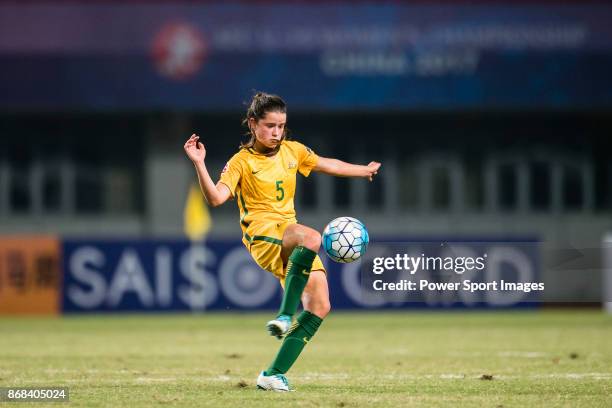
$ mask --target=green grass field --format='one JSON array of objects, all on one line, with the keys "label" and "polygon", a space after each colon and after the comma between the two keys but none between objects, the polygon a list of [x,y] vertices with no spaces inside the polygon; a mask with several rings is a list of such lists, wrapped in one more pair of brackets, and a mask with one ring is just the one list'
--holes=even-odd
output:
[{"label": "green grass field", "polygon": [[70,388],[70,407],[77,407],[234,406],[372,407],[428,406],[517,407],[531,406],[612,407],[612,317],[594,312],[441,313],[373,313],[359,314],[337,313],[330,315],[288,376],[297,392],[275,393],[256,390],[254,384],[258,371],[265,368],[280,344],[265,333],[264,325],[270,314],[238,314],[72,317],[52,319],[0,318],[0,386],[66,386]]}]

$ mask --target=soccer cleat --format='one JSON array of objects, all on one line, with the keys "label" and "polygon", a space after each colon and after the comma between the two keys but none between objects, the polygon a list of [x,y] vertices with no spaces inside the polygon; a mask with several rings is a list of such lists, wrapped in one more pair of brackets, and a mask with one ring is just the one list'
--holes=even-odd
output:
[{"label": "soccer cleat", "polygon": [[263,390],[282,392],[294,391],[290,386],[288,381],[286,377],[282,374],[277,374],[269,376],[265,375],[265,371],[262,371],[258,377],[257,382],[257,388]]},{"label": "soccer cleat", "polygon": [[280,315],[275,319],[270,321],[265,325],[270,335],[276,337],[280,340],[287,333],[291,326],[292,320],[290,316],[284,315]]}]

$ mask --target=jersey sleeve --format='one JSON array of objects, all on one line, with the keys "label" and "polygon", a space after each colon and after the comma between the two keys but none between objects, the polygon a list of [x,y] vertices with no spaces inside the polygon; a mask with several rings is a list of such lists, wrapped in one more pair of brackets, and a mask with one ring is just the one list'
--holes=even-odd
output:
[{"label": "jersey sleeve", "polygon": [[313,150],[306,146],[300,143],[296,142],[298,161],[298,170],[303,176],[308,177],[313,168],[317,165],[319,157]]},{"label": "jersey sleeve", "polygon": [[241,179],[242,173],[242,167],[239,159],[236,154],[230,159],[224,167],[221,173],[219,181],[224,184],[228,187],[233,198],[235,195],[236,188],[239,183]]}]

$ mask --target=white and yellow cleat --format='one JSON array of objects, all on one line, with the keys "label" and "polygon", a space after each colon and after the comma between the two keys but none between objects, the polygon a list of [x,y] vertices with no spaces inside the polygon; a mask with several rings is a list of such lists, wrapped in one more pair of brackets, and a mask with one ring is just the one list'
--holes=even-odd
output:
[{"label": "white and yellow cleat", "polygon": [[291,317],[286,315],[279,315],[276,319],[269,321],[266,325],[267,330],[271,336],[275,336],[279,340],[283,338],[285,334],[289,331],[290,327],[291,327],[292,321]]},{"label": "white and yellow cleat", "polygon": [[290,386],[288,381],[286,377],[282,374],[277,374],[269,376],[265,375],[265,371],[262,371],[257,379],[257,388],[261,390],[273,391],[280,392],[287,392],[294,391]]}]

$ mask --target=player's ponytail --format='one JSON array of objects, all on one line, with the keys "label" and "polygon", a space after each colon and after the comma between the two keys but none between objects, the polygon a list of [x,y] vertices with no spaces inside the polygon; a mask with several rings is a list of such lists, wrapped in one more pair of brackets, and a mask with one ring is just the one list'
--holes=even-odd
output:
[{"label": "player's ponytail", "polygon": [[[287,110],[286,105],[282,98],[279,96],[262,92],[257,92],[253,97],[247,109],[246,115],[241,124],[247,128],[246,136],[249,136],[249,140],[240,144],[240,148],[252,148],[256,139],[255,134],[251,128],[249,120],[252,118],[256,121],[263,119],[268,112],[275,112],[286,113]],[[287,127],[285,127],[282,138],[285,139],[288,133]]]}]

